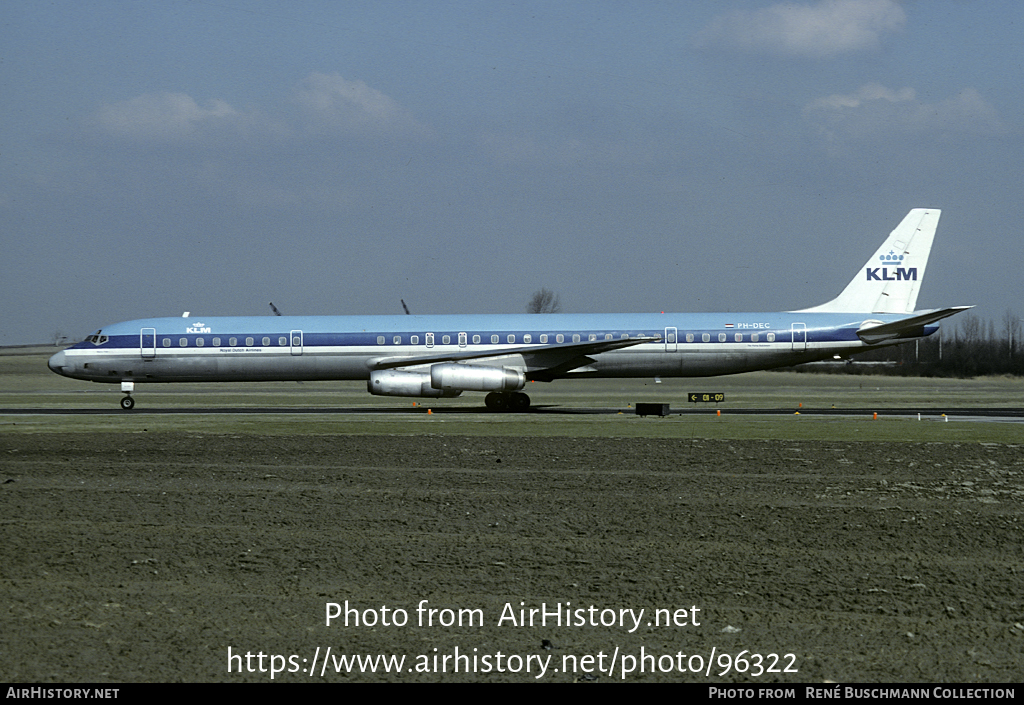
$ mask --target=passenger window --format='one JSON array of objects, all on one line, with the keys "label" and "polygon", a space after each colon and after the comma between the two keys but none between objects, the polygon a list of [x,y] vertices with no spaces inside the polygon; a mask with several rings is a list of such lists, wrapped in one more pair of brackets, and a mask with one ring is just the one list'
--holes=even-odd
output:
[{"label": "passenger window", "polygon": [[532,335],[528,334],[525,334],[523,338],[524,343],[531,343],[532,341]]},{"label": "passenger window", "polygon": [[676,333],[674,332],[669,332],[667,336],[667,342],[670,343],[675,343],[676,341]]},{"label": "passenger window", "polygon": [[179,346],[182,347],[187,347],[188,345],[188,339],[183,337],[179,339]]},{"label": "passenger window", "polygon": [[442,344],[448,345],[451,341],[451,336],[449,335],[444,335],[442,338]]},{"label": "passenger window", "polygon": [[686,342],[691,344],[694,340],[694,335],[691,333],[687,333],[686,336]]},{"label": "passenger window", "polygon": [[725,333],[719,333],[718,338],[719,342],[726,342],[727,336]]},{"label": "passenger window", "polygon": [[252,337],[247,337],[246,340],[246,346],[250,346],[250,347],[254,345],[254,338]]},{"label": "passenger window", "polygon": [[[278,340],[278,345],[281,346],[287,346],[288,344],[288,339],[284,336],[280,336]],[[218,345],[220,344],[218,343],[214,343]]]},{"label": "passenger window", "polygon": [[163,338],[162,343],[163,347],[170,347],[172,341],[168,338]]},{"label": "passenger window", "polygon": [[612,340],[613,338],[612,333],[611,335],[610,333],[605,335],[605,340]]},{"label": "passenger window", "polygon": [[384,345],[385,343],[385,336],[377,336],[377,344],[380,345]]},{"label": "passenger window", "polygon": [[540,337],[540,342],[546,344],[548,341],[548,335],[546,334],[541,334]]},{"label": "passenger window", "polygon": [[219,347],[221,344],[221,340],[219,337],[215,337],[212,341],[212,345],[215,347]]},{"label": "passenger window", "polygon": [[463,347],[467,345],[467,333],[461,331],[458,335],[458,344]]},{"label": "passenger window", "polygon": [[751,342],[758,342],[759,338],[759,334],[755,333],[754,333],[752,334],[751,335]]},{"label": "passenger window", "polygon": [[480,344],[481,340],[481,336],[479,335],[474,335],[472,341],[473,339],[473,344]]},{"label": "passenger window", "polygon": [[410,338],[410,343],[413,345],[417,345],[419,340],[419,339],[418,335],[412,335]]},{"label": "passenger window", "polygon": [[557,334],[556,338],[556,342],[559,343],[563,343],[564,341],[564,335],[562,334]]},{"label": "passenger window", "polygon": [[229,338],[229,346],[233,347],[238,345],[237,344],[237,338],[233,337]]},{"label": "passenger window", "polygon": [[393,339],[393,344],[398,345],[402,344],[401,343],[401,336],[394,336]]},{"label": "passenger window", "polygon": [[425,343],[427,347],[434,347],[434,333],[425,333]]},{"label": "passenger window", "polygon": [[492,344],[497,344],[499,341],[499,336],[495,334],[493,334],[490,339]]},{"label": "passenger window", "polygon": [[766,341],[770,343],[775,341],[775,334],[770,332],[766,334]]},{"label": "passenger window", "polygon": [[580,342],[580,335],[578,334],[573,334],[572,339],[573,342],[576,343]]},{"label": "passenger window", "polygon": [[734,338],[736,343],[737,342],[742,342],[744,336],[740,333],[736,333]]},{"label": "passenger window", "polygon": [[269,346],[271,338],[266,336],[262,338],[262,344],[265,346]]},{"label": "passenger window", "polygon": [[624,333],[620,335],[620,339],[624,339],[623,340],[628,339],[628,334]]},{"label": "passenger window", "polygon": [[196,343],[197,347],[202,347],[205,345],[205,341],[203,337],[199,337],[196,339]]},{"label": "passenger window", "polygon": [[510,343],[514,343],[515,341],[515,335],[510,333],[507,337],[507,342]]},{"label": "passenger window", "polygon": [[710,340],[710,334],[706,333],[702,334],[702,341],[706,343],[711,341]]}]

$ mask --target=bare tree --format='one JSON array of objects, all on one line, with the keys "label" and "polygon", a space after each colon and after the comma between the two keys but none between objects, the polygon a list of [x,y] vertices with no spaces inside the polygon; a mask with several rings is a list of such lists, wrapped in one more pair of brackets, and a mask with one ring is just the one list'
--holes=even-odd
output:
[{"label": "bare tree", "polygon": [[544,287],[533,294],[526,308],[528,313],[557,313],[561,311],[561,306],[559,296]]},{"label": "bare tree", "polygon": [[1013,311],[1007,309],[1003,317],[1003,323],[1008,342],[1008,352],[1011,359],[1015,356],[1015,348],[1021,344],[1021,329],[1020,324],[1023,319],[1019,318]]}]

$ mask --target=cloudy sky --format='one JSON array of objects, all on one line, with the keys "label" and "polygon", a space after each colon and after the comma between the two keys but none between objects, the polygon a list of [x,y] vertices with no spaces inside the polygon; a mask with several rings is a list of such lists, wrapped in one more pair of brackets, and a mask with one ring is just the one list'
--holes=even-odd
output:
[{"label": "cloudy sky", "polygon": [[659,2],[538,2],[150,0],[146,2],[5,0],[0,6],[0,284],[4,311],[0,345],[50,341],[57,331],[75,338],[118,320],[163,315],[270,315],[270,300],[287,314],[402,313],[400,298],[416,313],[522,312],[535,289],[556,290],[566,311],[750,311],[804,308],[834,297],[911,207],[936,207],[944,210],[919,308],[977,303],[979,316],[1000,321],[1008,309],[1024,317],[1024,119],[1024,3],[878,0]]}]

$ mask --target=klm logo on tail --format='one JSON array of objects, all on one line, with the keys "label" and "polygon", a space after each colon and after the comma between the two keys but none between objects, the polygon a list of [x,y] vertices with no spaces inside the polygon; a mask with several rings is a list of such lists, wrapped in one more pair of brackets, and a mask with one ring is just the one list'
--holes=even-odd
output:
[{"label": "klm logo on tail", "polygon": [[896,268],[894,272],[895,276],[890,276],[889,268],[869,268],[865,270],[867,280],[882,281],[918,281],[917,268]]},{"label": "klm logo on tail", "polygon": [[[891,276],[888,266],[881,267],[865,267],[866,279],[870,281],[917,281],[918,277],[918,272],[916,267],[906,268],[897,266],[893,268],[895,276]],[[896,255],[891,249],[889,254],[879,256],[879,259],[886,265],[897,265],[901,263],[905,255]]]}]

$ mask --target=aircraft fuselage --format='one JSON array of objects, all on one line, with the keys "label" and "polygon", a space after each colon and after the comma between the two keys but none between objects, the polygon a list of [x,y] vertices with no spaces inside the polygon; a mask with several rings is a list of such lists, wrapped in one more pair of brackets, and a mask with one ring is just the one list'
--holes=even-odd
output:
[{"label": "aircraft fuselage", "polygon": [[[381,316],[155,318],[111,325],[53,357],[50,368],[66,376],[100,383],[331,380],[367,380],[375,369],[429,367],[432,363],[415,361],[429,357],[439,362],[471,360],[474,365],[516,367],[526,370],[527,379],[555,379],[573,377],[694,377],[723,375],[844,356],[872,348],[856,335],[866,320],[888,322],[901,319],[900,315],[793,313],[665,314],[592,314]],[[645,342],[614,350],[590,353],[579,344],[645,338]],[[558,354],[580,364],[560,372],[549,360]],[[917,337],[932,334],[939,326],[922,326]],[[530,357],[546,357],[545,364],[530,365]],[[904,342],[909,336],[882,343]]]}]

